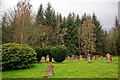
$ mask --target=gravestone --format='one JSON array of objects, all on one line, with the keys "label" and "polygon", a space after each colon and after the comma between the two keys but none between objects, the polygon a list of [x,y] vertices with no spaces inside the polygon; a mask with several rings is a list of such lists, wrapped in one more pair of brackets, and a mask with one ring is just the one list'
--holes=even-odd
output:
[{"label": "gravestone", "polygon": [[108,63],[112,63],[112,59],[110,54],[107,54],[106,57],[106,62]]},{"label": "gravestone", "polygon": [[75,55],[72,55],[72,56],[74,60]]},{"label": "gravestone", "polygon": [[78,58],[75,58],[75,60],[78,60]]},{"label": "gravestone", "polygon": [[46,62],[49,62],[49,55],[47,55],[46,58]]},{"label": "gravestone", "polygon": [[68,60],[70,60],[70,56],[68,56]]},{"label": "gravestone", "polygon": [[74,57],[71,57],[70,61],[74,61]]},{"label": "gravestone", "polygon": [[90,54],[88,54],[87,59],[88,63],[91,63],[92,62],[92,58]]},{"label": "gravestone", "polygon": [[103,59],[103,56],[101,56],[101,59]]},{"label": "gravestone", "polygon": [[41,62],[45,62],[45,57],[43,55],[41,58]]},{"label": "gravestone", "polygon": [[93,56],[94,61],[95,60],[95,56]]},{"label": "gravestone", "polygon": [[80,55],[80,60],[82,60],[82,55]]},{"label": "gravestone", "polygon": [[100,58],[99,57],[99,55],[96,55],[96,59]]},{"label": "gravestone", "polygon": [[46,67],[46,76],[54,76],[54,66],[52,64],[48,63]]},{"label": "gravestone", "polygon": [[96,56],[95,59],[96,60],[97,60]]},{"label": "gravestone", "polygon": [[55,62],[53,58],[52,59],[52,63],[54,63]]}]

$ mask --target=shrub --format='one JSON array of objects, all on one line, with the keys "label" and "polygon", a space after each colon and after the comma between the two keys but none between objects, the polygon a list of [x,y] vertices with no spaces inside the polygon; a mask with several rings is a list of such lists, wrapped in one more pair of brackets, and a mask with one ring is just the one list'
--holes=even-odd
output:
[{"label": "shrub", "polygon": [[37,54],[37,61],[40,61],[43,53],[43,49],[41,48],[33,48]]},{"label": "shrub", "polygon": [[6,43],[8,44],[3,44],[2,47],[2,70],[14,69],[29,68],[30,68],[33,63],[35,63],[37,58],[36,59],[36,55],[37,55],[33,49],[26,45],[22,44],[10,43]]},{"label": "shrub", "polygon": [[60,62],[64,61],[66,56],[67,56],[67,48],[64,46],[55,46],[57,47],[52,47],[51,50],[51,54],[54,59],[56,62]]},{"label": "shrub", "polygon": [[47,57],[45,56],[49,55],[49,59],[50,63],[52,59],[51,52],[51,48],[53,47],[49,46],[48,47],[44,47],[43,49],[43,53],[42,56]]},{"label": "shrub", "polygon": [[51,46],[42,48],[43,50],[43,56],[47,57],[45,56],[50,55],[52,55],[50,53],[51,47],[49,47]]}]

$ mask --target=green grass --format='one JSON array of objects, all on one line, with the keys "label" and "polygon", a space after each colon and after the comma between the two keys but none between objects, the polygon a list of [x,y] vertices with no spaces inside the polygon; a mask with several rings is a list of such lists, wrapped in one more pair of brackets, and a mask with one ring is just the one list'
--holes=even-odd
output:
[{"label": "green grass", "polygon": [[[92,63],[87,63],[84,58],[82,61],[78,60],[74,60],[73,62],[67,61],[67,60],[61,63],[53,63],[54,67],[54,76],[49,76],[49,78],[117,78],[118,76],[118,57],[112,57],[112,63],[106,63],[106,59],[104,56],[103,60],[99,59],[95,61],[96,60],[92,60]],[[41,77],[45,76],[46,68],[44,67],[48,64],[46,63],[35,63],[37,64],[33,64],[35,65],[29,69],[14,70],[4,71],[2,73],[2,77],[5,78],[43,78]]]}]

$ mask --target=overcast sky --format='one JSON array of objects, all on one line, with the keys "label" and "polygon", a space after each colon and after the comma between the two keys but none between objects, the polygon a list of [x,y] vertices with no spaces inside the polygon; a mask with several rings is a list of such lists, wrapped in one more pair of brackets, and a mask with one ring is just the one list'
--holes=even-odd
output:
[{"label": "overcast sky", "polygon": [[[106,29],[108,32],[114,25],[115,16],[118,16],[118,1],[120,0],[31,0],[30,3],[31,3],[33,7],[33,11],[37,13],[37,11],[41,3],[42,3],[44,8],[46,7],[48,2],[50,2],[55,11],[60,13],[64,16],[66,16],[70,13],[68,12],[74,12],[75,14],[79,14],[81,16],[86,12],[87,14],[92,15],[92,14],[94,11],[96,15],[101,24],[102,26],[103,24],[103,29]],[[12,10],[13,10],[19,0],[2,0],[2,8],[4,12],[6,12],[11,9]]]}]

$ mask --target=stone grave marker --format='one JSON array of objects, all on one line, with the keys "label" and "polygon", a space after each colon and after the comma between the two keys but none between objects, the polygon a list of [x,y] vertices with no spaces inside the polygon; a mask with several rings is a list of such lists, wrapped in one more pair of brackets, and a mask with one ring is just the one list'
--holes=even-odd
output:
[{"label": "stone grave marker", "polygon": [[49,55],[47,55],[46,58],[46,62],[49,62]]},{"label": "stone grave marker", "polygon": [[87,59],[88,63],[91,63],[92,62],[92,58],[90,54],[88,54]]},{"label": "stone grave marker", "polygon": [[82,60],[82,55],[80,55],[80,60]]},{"label": "stone grave marker", "polygon": [[95,60],[97,60],[97,57],[95,57]]},{"label": "stone grave marker", "polygon": [[52,63],[54,63],[55,62],[53,58],[52,59]]},{"label": "stone grave marker", "polygon": [[45,62],[45,57],[43,55],[41,58],[41,62]]},{"label": "stone grave marker", "polygon": [[46,67],[46,76],[54,76],[54,66],[52,64],[48,63]]},{"label": "stone grave marker", "polygon": [[103,56],[101,56],[101,59],[103,59]]},{"label": "stone grave marker", "polygon": [[74,58],[72,57],[71,56],[70,61],[74,61]]},{"label": "stone grave marker", "polygon": [[68,60],[70,60],[70,56],[68,56]]},{"label": "stone grave marker", "polygon": [[96,55],[96,59],[100,58],[99,57],[99,55]]},{"label": "stone grave marker", "polygon": [[72,55],[72,56],[74,60],[75,55]]},{"label": "stone grave marker", "polygon": [[78,58],[75,58],[75,60],[78,60]]},{"label": "stone grave marker", "polygon": [[79,56],[77,54],[75,59],[78,60],[79,60]]},{"label": "stone grave marker", "polygon": [[95,60],[95,56],[93,56],[94,61]]},{"label": "stone grave marker", "polygon": [[110,54],[107,54],[106,57],[106,62],[108,63],[112,63],[112,59]]}]

